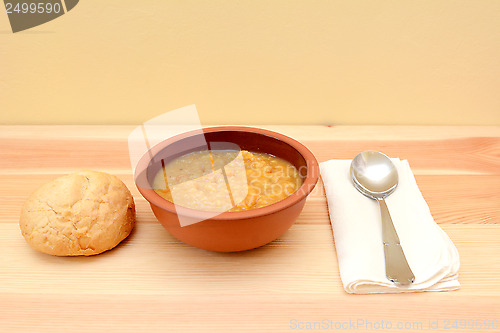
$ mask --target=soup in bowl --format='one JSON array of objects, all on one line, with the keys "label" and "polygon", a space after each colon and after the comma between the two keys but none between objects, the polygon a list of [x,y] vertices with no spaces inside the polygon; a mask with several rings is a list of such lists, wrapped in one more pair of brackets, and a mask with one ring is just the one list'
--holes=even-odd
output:
[{"label": "soup in bowl", "polygon": [[153,188],[160,196],[177,205],[199,210],[219,212],[241,211],[263,207],[282,200],[296,191],[302,184],[303,180],[298,171],[290,162],[269,154],[235,150],[200,150],[176,158],[165,165],[158,171],[153,182]]},{"label": "soup in bowl", "polygon": [[159,222],[175,237],[188,244],[207,250],[228,252],[248,250],[268,243],[279,237],[291,226],[302,210],[307,197],[318,181],[319,167],[314,155],[303,145],[290,137],[264,129],[232,126],[220,126],[181,134],[166,140],[153,147],[139,160],[135,175],[136,184],[141,194],[146,198]]}]

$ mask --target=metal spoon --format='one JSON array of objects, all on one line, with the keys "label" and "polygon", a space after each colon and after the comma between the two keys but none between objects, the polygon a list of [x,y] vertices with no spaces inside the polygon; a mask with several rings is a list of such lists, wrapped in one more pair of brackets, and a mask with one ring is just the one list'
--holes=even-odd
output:
[{"label": "metal spoon", "polygon": [[401,246],[400,241],[394,226],[386,204],[384,199],[394,191],[398,184],[398,173],[392,161],[385,155],[379,152],[373,151],[366,151],[359,154],[353,159],[350,169],[352,181],[357,190],[368,197],[377,200],[380,207],[382,219],[382,229],[385,259],[386,273],[387,278],[396,284],[401,285],[408,285],[414,282],[415,277],[409,266]]}]

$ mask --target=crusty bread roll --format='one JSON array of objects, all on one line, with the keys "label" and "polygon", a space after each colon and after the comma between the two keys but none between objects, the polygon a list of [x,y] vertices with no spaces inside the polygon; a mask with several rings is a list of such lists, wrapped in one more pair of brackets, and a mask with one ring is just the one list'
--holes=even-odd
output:
[{"label": "crusty bread roll", "polygon": [[129,235],[135,225],[135,206],[133,198],[126,185],[115,176],[106,173],[93,171],[82,171],[58,178],[44,185],[33,193],[27,200],[22,209],[20,220],[21,231],[28,244],[36,250],[49,254],[59,256],[86,256],[98,254],[113,248]]}]

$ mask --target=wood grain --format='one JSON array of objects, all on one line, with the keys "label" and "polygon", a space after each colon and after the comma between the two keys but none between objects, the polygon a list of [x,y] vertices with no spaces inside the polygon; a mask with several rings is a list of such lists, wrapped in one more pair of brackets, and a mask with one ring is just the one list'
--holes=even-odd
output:
[{"label": "wood grain", "polygon": [[[329,331],[323,326],[349,324],[351,331],[381,332],[380,321],[394,325],[390,331],[431,331],[429,324],[437,321],[438,327],[432,332],[451,332],[454,328],[445,329],[446,320],[465,319],[500,319],[500,156],[500,127],[367,127],[345,126],[323,127],[263,126],[294,137],[308,146],[320,161],[335,158],[351,158],[361,150],[374,149],[409,160],[419,185],[435,219],[455,243],[461,255],[460,281],[462,285],[460,291],[403,295],[348,295],[342,288],[323,189],[320,183],[309,197],[303,212],[290,230],[277,240],[256,250],[230,254],[213,253],[191,247],[176,240],[157,223],[148,205],[135,188],[128,155],[127,138],[132,126],[0,126],[0,332],[116,331],[123,332],[272,332]],[[25,243],[18,228],[19,213],[23,203],[32,191],[49,180],[80,169],[94,169],[113,173],[122,179],[131,190],[137,205],[137,225],[132,235],[115,249],[101,255],[85,258],[58,258],[36,252]],[[306,323],[321,325],[309,330],[298,328]]]}]

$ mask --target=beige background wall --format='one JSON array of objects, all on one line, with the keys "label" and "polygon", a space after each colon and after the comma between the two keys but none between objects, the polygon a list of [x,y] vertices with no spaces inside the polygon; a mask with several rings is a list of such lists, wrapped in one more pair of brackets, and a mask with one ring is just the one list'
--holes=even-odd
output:
[{"label": "beige background wall", "polygon": [[239,1],[81,0],[78,6],[67,14],[53,21],[25,32],[12,34],[6,13],[0,11],[0,124],[36,123],[119,124],[137,124],[172,109],[195,103],[204,124],[491,124],[500,125],[500,1],[455,1],[437,0],[421,1],[301,0]]}]

